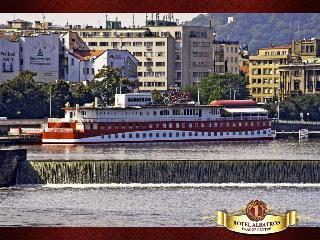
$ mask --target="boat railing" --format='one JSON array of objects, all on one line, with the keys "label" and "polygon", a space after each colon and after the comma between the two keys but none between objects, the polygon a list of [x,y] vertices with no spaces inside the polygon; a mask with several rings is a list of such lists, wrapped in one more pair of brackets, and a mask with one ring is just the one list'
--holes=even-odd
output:
[{"label": "boat railing", "polygon": [[266,116],[245,116],[241,117],[227,117],[209,118],[205,117],[191,118],[172,118],[166,117],[168,118],[147,119],[140,118],[134,119],[128,119],[108,118],[87,118],[79,120],[79,122],[87,123],[108,122],[149,122],[153,121],[160,122],[167,122],[190,121],[194,122],[211,121],[240,121],[261,120],[265,120],[270,119]]}]

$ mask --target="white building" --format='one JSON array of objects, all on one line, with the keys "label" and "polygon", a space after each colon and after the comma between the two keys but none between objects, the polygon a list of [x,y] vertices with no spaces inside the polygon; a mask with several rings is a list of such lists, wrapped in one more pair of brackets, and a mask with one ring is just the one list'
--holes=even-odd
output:
[{"label": "white building", "polygon": [[34,78],[36,81],[43,82],[49,82],[54,81],[59,79],[59,47],[60,43],[59,38],[59,34],[41,34],[34,36],[24,36],[19,38],[20,52],[20,71],[26,71],[26,70],[34,72],[37,74]]},{"label": "white building", "polygon": [[73,82],[80,82],[94,79],[94,75],[98,73],[104,65],[112,67],[122,69],[122,77],[128,77],[129,80],[137,80],[137,70],[138,60],[126,50],[75,50],[71,49],[66,52],[67,64],[68,68],[65,68],[65,72],[66,80]]},{"label": "white building", "polygon": [[18,74],[20,69],[19,62],[19,43],[16,41],[11,41],[7,39],[1,37],[0,42],[0,81],[2,81],[13,78],[14,77]]}]

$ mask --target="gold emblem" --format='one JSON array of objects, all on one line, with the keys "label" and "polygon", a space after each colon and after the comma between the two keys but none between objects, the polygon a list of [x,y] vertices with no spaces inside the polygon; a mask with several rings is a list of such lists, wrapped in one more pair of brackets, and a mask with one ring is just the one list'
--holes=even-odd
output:
[{"label": "gold emblem", "polygon": [[232,231],[248,234],[266,234],[279,232],[284,230],[288,227],[297,223],[297,212],[293,210],[282,213],[277,212],[269,208],[263,201],[257,200],[251,201],[242,209],[233,213],[228,213],[225,211],[217,211],[216,215],[210,216],[203,218],[212,220],[218,224],[223,226]]}]

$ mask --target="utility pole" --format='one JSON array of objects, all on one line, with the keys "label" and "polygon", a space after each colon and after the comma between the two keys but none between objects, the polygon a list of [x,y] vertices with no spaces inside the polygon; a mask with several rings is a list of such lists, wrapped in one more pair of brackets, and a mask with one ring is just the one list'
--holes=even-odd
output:
[{"label": "utility pole", "polygon": [[50,119],[52,116],[52,95],[51,91],[52,89],[50,85],[49,98],[49,113]]}]

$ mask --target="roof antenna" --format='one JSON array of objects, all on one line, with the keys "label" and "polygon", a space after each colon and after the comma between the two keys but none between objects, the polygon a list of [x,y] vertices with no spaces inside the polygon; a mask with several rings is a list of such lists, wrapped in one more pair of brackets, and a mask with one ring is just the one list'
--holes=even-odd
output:
[{"label": "roof antenna", "polygon": [[132,24],[133,28],[135,28],[135,22],[134,13],[133,16],[133,20],[132,18],[133,22],[133,26]]},{"label": "roof antenna", "polygon": [[148,13],[146,13],[146,20],[145,24],[147,27],[148,17]]}]

